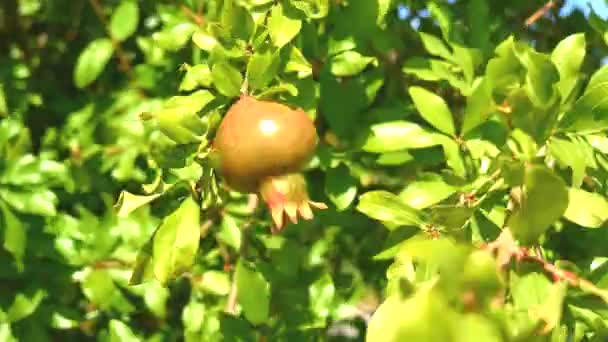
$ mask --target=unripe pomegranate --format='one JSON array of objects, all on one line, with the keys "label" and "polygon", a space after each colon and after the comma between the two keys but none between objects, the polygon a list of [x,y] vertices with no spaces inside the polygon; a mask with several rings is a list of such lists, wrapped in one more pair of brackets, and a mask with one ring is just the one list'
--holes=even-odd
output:
[{"label": "unripe pomegranate", "polygon": [[297,174],[307,164],[314,154],[318,139],[315,127],[311,119],[302,110],[294,110],[282,104],[268,101],[261,101],[244,94],[228,111],[217,131],[212,147],[217,156],[222,175],[228,186],[234,190],[245,193],[259,192],[270,208],[276,228],[281,229],[283,225],[283,218],[285,214],[292,222],[296,222],[298,214],[305,219],[313,218],[309,203],[319,208],[325,208],[325,204],[309,202],[304,177]]}]

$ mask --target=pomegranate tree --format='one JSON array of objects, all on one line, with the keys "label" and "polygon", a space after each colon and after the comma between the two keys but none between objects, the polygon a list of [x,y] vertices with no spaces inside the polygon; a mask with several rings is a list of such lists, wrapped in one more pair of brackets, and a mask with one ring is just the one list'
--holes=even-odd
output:
[{"label": "pomegranate tree", "polygon": [[313,216],[311,206],[322,209],[326,208],[326,204],[309,201],[306,182],[301,172],[314,154],[318,140],[315,125],[303,110],[294,110],[285,105],[268,101],[261,101],[244,94],[228,111],[217,131],[212,150],[218,157],[220,171],[227,185],[233,190],[245,193],[258,193],[269,208],[274,222],[274,230],[279,231],[284,227],[284,216],[296,224],[298,217],[310,220]]}]

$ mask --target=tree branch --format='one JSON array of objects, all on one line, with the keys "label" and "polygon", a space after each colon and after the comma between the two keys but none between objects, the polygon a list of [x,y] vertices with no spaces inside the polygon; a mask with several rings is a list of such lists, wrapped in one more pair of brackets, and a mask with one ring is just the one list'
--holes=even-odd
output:
[{"label": "tree branch", "polygon": [[578,288],[584,292],[592,294],[601,298],[604,302],[608,303],[608,291],[599,288],[589,281],[580,277],[572,272],[560,269],[552,263],[548,261],[541,256],[534,253],[528,248],[518,246],[509,229],[505,228],[498,238],[494,241],[483,246],[481,248],[497,253],[497,261],[500,268],[506,267],[513,257],[518,262],[527,262],[536,264],[543,268],[544,271],[552,277],[555,282],[562,281],[567,282],[570,286]]},{"label": "tree branch", "polygon": [[540,8],[527,18],[525,22],[525,26],[528,27],[535,23],[538,20],[542,17],[553,8],[557,5],[556,1],[552,0],[549,0],[544,6]]}]

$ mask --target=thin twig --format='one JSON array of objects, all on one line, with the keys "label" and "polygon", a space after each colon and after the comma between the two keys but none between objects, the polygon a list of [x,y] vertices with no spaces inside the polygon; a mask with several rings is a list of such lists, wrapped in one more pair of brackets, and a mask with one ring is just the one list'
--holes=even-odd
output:
[{"label": "thin twig", "polygon": [[97,269],[127,269],[132,268],[133,265],[131,263],[118,259],[114,258],[110,258],[108,259],[98,260],[91,265],[92,268]]},{"label": "thin twig", "polygon": [[528,253],[521,260],[537,264],[543,268],[547,273],[551,275],[554,281],[565,281],[571,286],[578,288],[585,292],[595,295],[599,297],[608,303],[608,291],[599,288],[591,282],[579,276],[572,272],[561,269],[541,257],[536,255],[532,255]]},{"label": "thin twig", "polygon": [[197,13],[193,12],[190,8],[182,4],[181,8],[182,12],[188,17],[194,21],[199,27],[203,26],[205,21],[203,16],[200,13],[200,8],[202,7],[199,7],[199,13]]},{"label": "thin twig", "polygon": [[558,4],[553,0],[549,0],[544,6],[540,8],[527,18],[525,22],[525,26],[528,27],[535,23],[538,20]]},{"label": "thin twig", "polygon": [[494,241],[482,247],[487,250],[497,253],[497,261],[500,268],[505,268],[513,257],[518,262],[527,262],[536,264],[543,268],[544,271],[552,277],[555,282],[562,281],[567,282],[570,286],[578,288],[584,292],[598,296],[608,304],[608,291],[599,288],[589,281],[580,277],[572,272],[560,269],[555,265],[545,259],[540,255],[532,254],[531,250],[525,247],[518,246],[513,237],[509,229],[505,228],[498,238]]},{"label": "thin twig", "polygon": [[234,315],[236,314],[235,310],[237,302],[237,298],[238,290],[237,285],[235,280],[235,276],[233,276],[232,282],[226,305],[225,312],[229,314]]},{"label": "thin twig", "polygon": [[120,42],[113,37],[110,30],[102,8],[98,0],[89,0],[90,3],[96,15],[99,19],[104,27],[109,36],[116,51],[117,56],[119,60],[119,67],[121,71],[127,72],[132,77],[132,68],[126,54],[122,48]]}]

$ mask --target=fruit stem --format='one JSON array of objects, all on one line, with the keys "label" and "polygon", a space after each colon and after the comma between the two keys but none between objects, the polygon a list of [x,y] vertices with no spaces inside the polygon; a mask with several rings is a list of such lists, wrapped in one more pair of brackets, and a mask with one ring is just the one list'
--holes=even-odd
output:
[{"label": "fruit stem", "polygon": [[241,91],[241,97],[248,96],[249,96],[248,83],[248,78],[249,77],[245,76],[244,80],[241,86],[240,93]]}]

